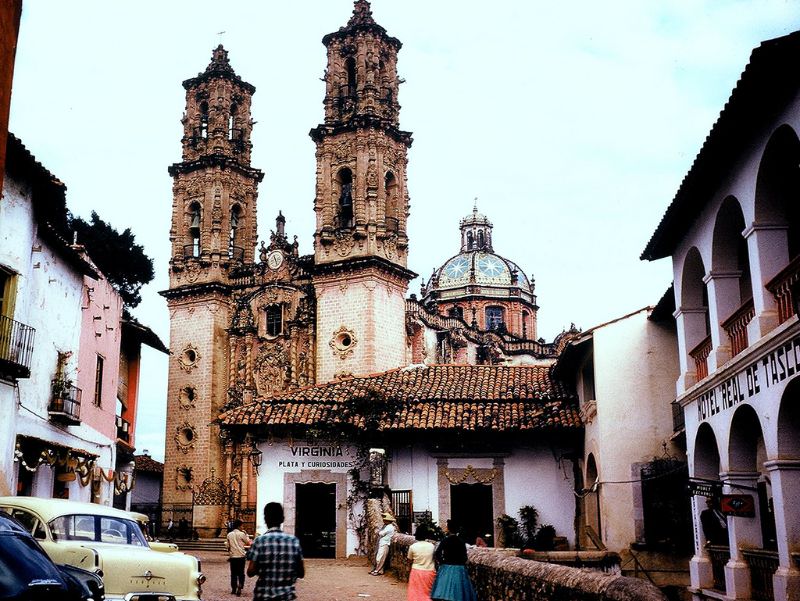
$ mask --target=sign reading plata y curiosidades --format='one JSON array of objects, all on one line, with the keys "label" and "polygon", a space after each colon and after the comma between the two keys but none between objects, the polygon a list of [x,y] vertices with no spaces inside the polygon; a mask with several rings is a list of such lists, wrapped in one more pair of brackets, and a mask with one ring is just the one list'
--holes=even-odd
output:
[{"label": "sign reading plata y curiosidades", "polygon": [[277,469],[353,469],[356,464],[351,448],[337,445],[298,443],[286,444],[276,448]]}]

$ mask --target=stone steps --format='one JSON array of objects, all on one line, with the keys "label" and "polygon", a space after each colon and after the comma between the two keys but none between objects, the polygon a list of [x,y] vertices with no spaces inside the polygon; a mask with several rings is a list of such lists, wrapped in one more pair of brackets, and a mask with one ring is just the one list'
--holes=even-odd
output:
[{"label": "stone steps", "polygon": [[220,552],[225,552],[225,538],[218,537],[220,538],[209,538],[194,540],[177,540],[173,542],[178,545],[179,551],[197,551]]}]

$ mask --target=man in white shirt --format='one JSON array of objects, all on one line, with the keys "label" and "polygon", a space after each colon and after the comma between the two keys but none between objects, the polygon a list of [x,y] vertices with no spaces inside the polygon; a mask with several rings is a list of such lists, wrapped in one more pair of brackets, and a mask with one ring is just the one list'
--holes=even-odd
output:
[{"label": "man in white shirt", "polygon": [[250,539],[248,535],[240,529],[243,521],[236,519],[231,522],[231,529],[227,535],[226,542],[226,548],[229,554],[231,586],[232,593],[240,597],[244,584],[245,576],[244,574],[246,551],[250,544]]},{"label": "man in white shirt", "polygon": [[372,575],[380,575],[384,573],[384,565],[387,558],[392,538],[397,529],[395,519],[390,513],[386,512],[382,514],[384,526],[378,533],[379,538],[378,545],[378,550],[376,556],[376,564],[374,570],[369,573]]}]

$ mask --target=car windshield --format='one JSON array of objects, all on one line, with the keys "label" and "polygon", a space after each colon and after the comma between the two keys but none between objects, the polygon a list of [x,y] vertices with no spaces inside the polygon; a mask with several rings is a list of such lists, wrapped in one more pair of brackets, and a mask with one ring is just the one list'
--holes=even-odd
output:
[{"label": "car windshield", "polygon": [[49,523],[54,540],[72,540],[124,544],[146,547],[147,544],[138,524],[134,520],[106,516],[77,514],[57,517]]}]

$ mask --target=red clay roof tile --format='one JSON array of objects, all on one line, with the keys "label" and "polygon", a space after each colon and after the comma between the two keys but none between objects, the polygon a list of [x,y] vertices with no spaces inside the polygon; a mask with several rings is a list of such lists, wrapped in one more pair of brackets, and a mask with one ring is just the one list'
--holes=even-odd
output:
[{"label": "red clay roof tile", "polygon": [[[219,422],[224,426],[273,425],[303,425],[338,424],[365,429],[369,420],[377,420],[376,428],[380,430],[430,430],[453,429],[463,430],[524,431],[558,428],[581,428],[576,395],[559,381],[552,379],[548,366],[433,365],[402,368],[368,376],[351,378],[299,389],[238,407],[220,415]],[[380,408],[364,416],[364,409],[374,402]]]}]

